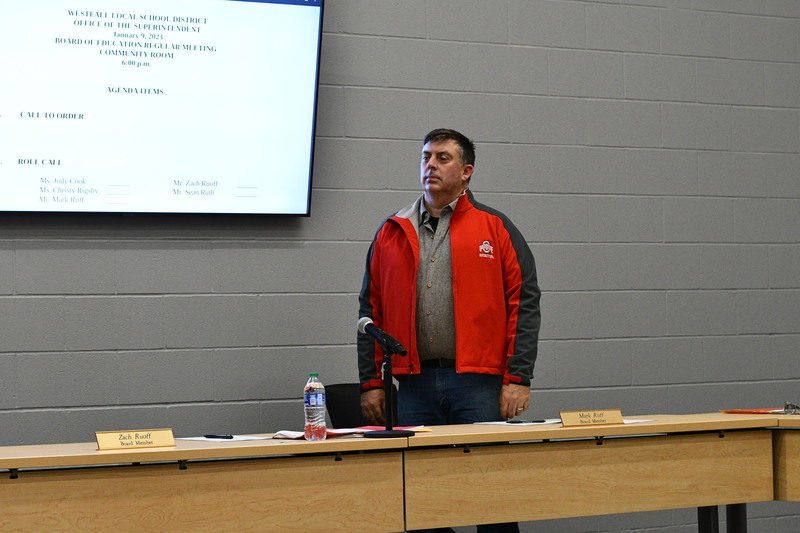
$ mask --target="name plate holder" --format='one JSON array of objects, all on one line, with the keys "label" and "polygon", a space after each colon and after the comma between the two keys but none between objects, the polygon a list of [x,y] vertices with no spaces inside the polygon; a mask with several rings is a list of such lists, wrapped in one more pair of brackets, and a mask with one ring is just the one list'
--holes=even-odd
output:
[{"label": "name plate holder", "polygon": [[561,411],[560,415],[563,427],[573,427],[591,425],[602,425],[625,424],[620,409],[612,409],[610,410],[567,411]]},{"label": "name plate holder", "polygon": [[100,431],[95,433],[98,446],[98,450],[113,450],[142,448],[165,447],[175,447],[175,440],[173,434],[172,429],[164,429],[129,430],[119,431]]}]

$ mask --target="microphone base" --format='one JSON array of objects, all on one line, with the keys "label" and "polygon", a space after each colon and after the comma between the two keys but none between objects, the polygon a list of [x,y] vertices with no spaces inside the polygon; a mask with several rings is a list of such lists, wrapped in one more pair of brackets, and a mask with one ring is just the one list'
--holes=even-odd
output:
[{"label": "microphone base", "polygon": [[384,430],[378,430],[370,431],[363,433],[363,437],[370,438],[391,438],[410,437],[415,435],[415,432],[410,430],[390,429]]}]

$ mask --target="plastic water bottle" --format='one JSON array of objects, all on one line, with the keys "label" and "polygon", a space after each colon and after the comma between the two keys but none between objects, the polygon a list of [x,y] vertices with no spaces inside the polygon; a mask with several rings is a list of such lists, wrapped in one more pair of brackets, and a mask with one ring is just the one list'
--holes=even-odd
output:
[{"label": "plastic water bottle", "polygon": [[326,436],[326,406],[325,389],[318,376],[318,373],[310,373],[309,378],[304,388],[304,406],[305,418],[304,435],[306,440],[317,441],[325,440]]}]

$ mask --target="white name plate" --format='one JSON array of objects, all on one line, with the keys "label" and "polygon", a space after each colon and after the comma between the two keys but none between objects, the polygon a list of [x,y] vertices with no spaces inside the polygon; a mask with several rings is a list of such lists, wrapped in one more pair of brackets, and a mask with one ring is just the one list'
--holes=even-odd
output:
[{"label": "white name plate", "polygon": [[569,411],[561,411],[560,415],[563,427],[570,427],[590,425],[600,425],[623,424],[624,422],[620,409],[612,409],[610,410]]},{"label": "white name plate", "polygon": [[175,446],[175,442],[172,429],[148,429],[146,430],[104,431],[96,432],[96,438],[99,450],[146,448]]}]

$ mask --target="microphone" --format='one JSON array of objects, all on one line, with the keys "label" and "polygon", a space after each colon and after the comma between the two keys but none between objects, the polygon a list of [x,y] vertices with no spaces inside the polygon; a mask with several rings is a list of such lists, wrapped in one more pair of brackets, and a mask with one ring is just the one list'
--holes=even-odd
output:
[{"label": "microphone", "polygon": [[368,334],[375,338],[382,346],[388,352],[401,355],[406,355],[407,351],[400,343],[375,325],[370,317],[361,317],[358,322],[358,331],[363,334]]}]

